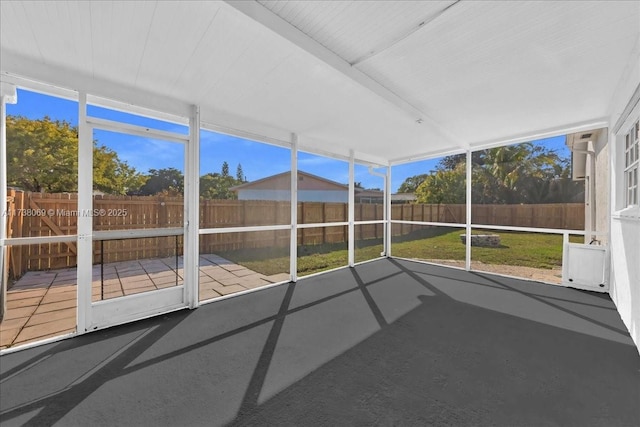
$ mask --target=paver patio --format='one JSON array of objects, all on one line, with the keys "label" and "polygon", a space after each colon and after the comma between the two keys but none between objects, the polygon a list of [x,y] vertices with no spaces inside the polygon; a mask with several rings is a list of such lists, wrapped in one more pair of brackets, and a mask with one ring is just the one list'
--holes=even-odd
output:
[{"label": "paver patio", "polygon": [[[0,325],[0,349],[24,344],[73,332],[76,328],[76,267],[55,270],[26,272],[7,292],[7,311]],[[183,284],[182,258],[168,258],[118,262],[105,264],[102,271],[100,265],[93,266],[92,301],[105,300]],[[200,264],[199,297],[202,301],[275,283],[289,280],[289,274],[285,273],[268,276],[258,273],[214,254],[200,255]]]}]

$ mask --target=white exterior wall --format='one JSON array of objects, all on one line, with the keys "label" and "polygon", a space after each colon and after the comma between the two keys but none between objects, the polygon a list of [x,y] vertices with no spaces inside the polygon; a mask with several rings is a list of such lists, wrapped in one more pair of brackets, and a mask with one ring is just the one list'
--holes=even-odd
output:
[{"label": "white exterior wall", "polygon": [[613,133],[613,125],[618,121],[636,89],[640,83],[640,40],[639,40],[612,101],[610,112],[609,146],[611,171],[610,175],[611,183],[610,192],[611,196],[610,209],[610,242],[611,257],[610,294],[624,323],[627,327],[640,353],[640,217],[630,218],[622,218],[617,214],[624,207],[624,194],[622,184],[623,180],[624,158],[623,152],[624,136],[632,123],[640,117],[640,105],[636,105],[617,135]]},{"label": "white exterior wall", "polygon": [[[348,191],[322,190],[298,190],[297,197],[298,202],[329,202],[348,203]],[[259,189],[253,190],[249,189],[245,190],[242,189],[238,191],[238,200],[265,200],[286,201],[290,201],[290,190],[265,190]]]}]

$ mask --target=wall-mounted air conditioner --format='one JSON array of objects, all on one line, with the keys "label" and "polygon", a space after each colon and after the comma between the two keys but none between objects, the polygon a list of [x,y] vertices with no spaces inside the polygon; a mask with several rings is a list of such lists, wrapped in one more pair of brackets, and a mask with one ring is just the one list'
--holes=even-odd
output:
[{"label": "wall-mounted air conditioner", "polygon": [[566,286],[582,289],[600,292],[608,292],[609,288],[609,268],[608,249],[606,246],[569,243],[565,243],[564,248],[563,265],[562,284]]}]

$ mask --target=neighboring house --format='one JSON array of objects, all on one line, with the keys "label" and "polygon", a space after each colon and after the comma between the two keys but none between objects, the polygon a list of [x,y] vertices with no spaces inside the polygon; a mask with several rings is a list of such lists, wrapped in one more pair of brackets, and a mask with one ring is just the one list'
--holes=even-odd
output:
[{"label": "neighboring house", "polygon": [[[342,184],[302,171],[298,171],[298,202],[333,202],[348,203],[348,185]],[[285,172],[229,188],[237,194],[239,200],[264,200],[287,201],[291,200],[291,195],[290,172]]]},{"label": "neighboring house", "polygon": [[[327,202],[348,203],[348,185],[329,180],[303,171],[298,171],[298,202]],[[286,201],[290,200],[290,171],[264,178],[229,188],[237,194],[239,200],[265,200]],[[384,199],[383,192],[378,190],[369,190],[356,188],[355,203],[382,204]]]},{"label": "neighboring house", "polygon": [[397,193],[391,195],[391,203],[394,204],[406,204],[415,203],[416,201],[416,197],[415,193]]}]

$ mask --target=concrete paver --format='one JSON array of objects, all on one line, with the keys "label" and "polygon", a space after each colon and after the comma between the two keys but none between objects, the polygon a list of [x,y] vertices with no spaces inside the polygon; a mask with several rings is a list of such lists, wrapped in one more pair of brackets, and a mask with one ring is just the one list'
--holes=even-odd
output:
[{"label": "concrete paver", "polygon": [[[65,334],[75,331],[77,295],[75,267],[57,270],[28,272],[9,289],[7,295],[7,311],[0,325],[0,349],[11,347]],[[183,264],[181,256],[176,264],[176,257],[118,262],[103,265],[102,272],[99,265],[93,266],[92,275],[92,301],[106,300],[175,286],[183,283]],[[199,276],[200,300],[204,301],[270,284],[289,280],[289,273],[284,273],[266,276],[214,254],[205,254],[200,256],[200,269]]]}]

